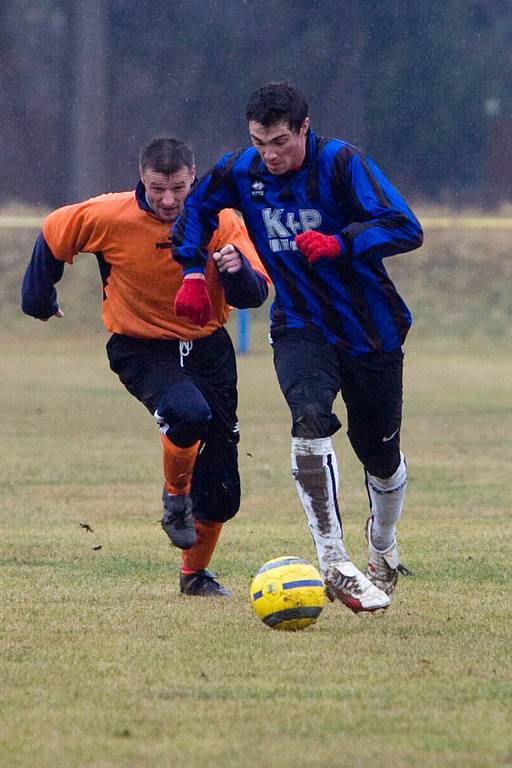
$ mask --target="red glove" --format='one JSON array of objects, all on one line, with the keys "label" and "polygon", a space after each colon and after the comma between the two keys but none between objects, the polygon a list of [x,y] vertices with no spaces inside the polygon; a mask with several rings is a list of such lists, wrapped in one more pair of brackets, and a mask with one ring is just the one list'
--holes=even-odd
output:
[{"label": "red glove", "polygon": [[193,323],[201,327],[205,326],[211,317],[212,311],[212,305],[209,296],[205,280],[197,277],[183,279],[182,287],[177,292],[175,300],[174,309],[176,315],[186,317]]},{"label": "red glove", "polygon": [[332,259],[341,255],[342,251],[339,241],[334,235],[325,235],[315,230],[310,230],[295,237],[298,249],[307,257],[309,263],[313,264],[321,258],[327,258]]}]

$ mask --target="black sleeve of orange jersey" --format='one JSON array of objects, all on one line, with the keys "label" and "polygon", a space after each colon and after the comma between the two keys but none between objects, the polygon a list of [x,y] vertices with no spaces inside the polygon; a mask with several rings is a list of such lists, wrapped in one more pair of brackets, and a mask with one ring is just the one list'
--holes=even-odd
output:
[{"label": "black sleeve of orange jersey", "polygon": [[58,311],[57,294],[54,285],[61,279],[64,269],[64,262],[57,260],[46,242],[41,232],[36,241],[30,261],[23,278],[21,293],[22,301],[22,309],[24,313],[33,317],[44,320],[53,316]]},{"label": "black sleeve of orange jersey", "polygon": [[254,308],[261,306],[268,296],[268,286],[265,277],[254,269],[244,255],[240,253],[242,260],[242,266],[240,270],[235,273],[224,272],[219,273],[223,285],[225,297],[228,304],[239,309]]}]

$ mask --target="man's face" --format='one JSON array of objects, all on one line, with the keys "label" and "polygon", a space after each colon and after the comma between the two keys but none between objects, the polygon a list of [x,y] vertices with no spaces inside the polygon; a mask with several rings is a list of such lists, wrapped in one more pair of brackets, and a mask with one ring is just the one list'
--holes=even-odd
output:
[{"label": "man's face", "polygon": [[141,170],[141,179],[145,187],[147,199],[157,217],[165,223],[174,223],[182,209],[184,201],[190,190],[195,177],[195,167],[190,168],[183,166],[177,173],[168,176],[148,168]]},{"label": "man's face", "polygon": [[269,172],[275,175],[282,175],[293,169],[297,169],[303,162],[306,150],[306,136],[309,125],[309,117],[305,119],[298,133],[293,132],[284,120],[267,127],[255,121],[249,121],[248,127],[252,142],[262,159]]}]

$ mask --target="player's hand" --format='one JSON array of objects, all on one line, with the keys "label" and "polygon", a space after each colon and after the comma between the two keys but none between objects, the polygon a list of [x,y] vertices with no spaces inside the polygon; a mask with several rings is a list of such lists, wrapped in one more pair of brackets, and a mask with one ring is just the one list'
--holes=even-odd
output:
[{"label": "player's hand", "polygon": [[183,283],[176,295],[174,309],[176,315],[186,317],[194,324],[203,327],[208,323],[212,313],[212,307],[205,280],[204,275],[197,273],[185,276]]},{"label": "player's hand", "polygon": [[213,253],[213,258],[217,265],[220,272],[236,273],[242,268],[242,259],[240,253],[232,244],[229,243],[217,251]]},{"label": "player's hand", "polygon": [[333,235],[325,235],[315,230],[311,230],[300,234],[296,238],[297,247],[306,257],[309,263],[313,264],[322,258],[333,259],[341,255],[341,247],[337,238]]},{"label": "player's hand", "polygon": [[59,307],[55,313],[49,318],[38,318],[43,322],[49,322],[47,321],[53,317],[60,318],[64,317],[64,313],[60,307]]}]

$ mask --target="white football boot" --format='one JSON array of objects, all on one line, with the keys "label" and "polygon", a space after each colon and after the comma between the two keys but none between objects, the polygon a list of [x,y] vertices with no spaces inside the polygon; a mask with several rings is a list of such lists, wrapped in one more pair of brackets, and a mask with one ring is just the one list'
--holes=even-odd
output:
[{"label": "white football boot", "polygon": [[367,521],[365,529],[365,533],[368,544],[368,563],[366,571],[366,575],[373,584],[391,598],[395,589],[399,573],[403,575],[410,575],[411,571],[401,564],[396,539],[393,542],[389,548],[384,551],[377,550],[372,543],[371,538],[371,533],[372,517],[370,516]]},{"label": "white football boot", "polygon": [[350,561],[345,561],[330,565],[323,577],[324,579],[326,595],[333,602],[336,598],[354,612],[371,612],[389,607],[390,599],[386,593],[376,586]]}]

